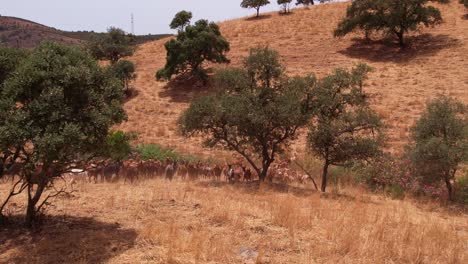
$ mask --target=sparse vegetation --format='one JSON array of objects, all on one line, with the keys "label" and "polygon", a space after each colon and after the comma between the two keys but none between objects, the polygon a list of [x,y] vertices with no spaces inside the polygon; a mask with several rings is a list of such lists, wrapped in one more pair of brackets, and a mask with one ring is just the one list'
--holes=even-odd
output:
[{"label": "sparse vegetation", "polygon": [[172,148],[163,147],[159,145],[155,144],[144,144],[136,147],[136,151],[139,157],[143,160],[152,160],[165,161],[169,159],[171,160],[182,161],[194,162],[200,160],[200,158],[195,156],[188,155],[182,154],[176,151]]},{"label": "sparse vegetation", "polygon": [[350,166],[352,162],[372,158],[380,153],[380,146],[382,141],[381,134],[382,123],[378,115],[370,109],[366,94],[363,89],[363,84],[370,69],[367,65],[361,64],[356,67],[350,72],[342,69],[338,69],[331,75],[318,82],[312,92],[313,97],[311,106],[314,113],[314,120],[310,126],[310,130],[308,136],[309,149],[324,161],[322,176],[322,182],[321,191],[326,192],[328,170],[330,166]]},{"label": "sparse vegetation", "polygon": [[413,128],[411,137],[412,142],[408,147],[409,157],[412,163],[414,176],[420,177],[423,184],[429,186],[433,186],[443,182],[446,186],[449,199],[453,201],[455,198],[452,181],[455,181],[455,176],[461,165],[468,161],[468,121],[466,113],[466,107],[463,103],[448,97],[440,97],[428,103],[426,110]]},{"label": "sparse vegetation", "polygon": [[[347,10],[346,17],[339,23],[337,28],[334,33],[335,36],[344,36],[351,32],[358,30],[364,31],[367,38],[372,31],[382,31],[398,38],[399,45],[402,47],[406,46],[405,36],[408,32],[417,30],[420,25],[427,27],[436,25],[442,23],[442,18],[440,10],[428,4],[431,0],[354,0]],[[446,2],[445,0],[441,0],[438,2]]]},{"label": "sparse vegetation", "polygon": [[250,164],[262,181],[267,177],[268,170],[278,154],[297,136],[298,129],[305,125],[310,116],[307,107],[307,92],[315,80],[311,78],[287,78],[284,74],[284,69],[280,62],[279,54],[275,51],[268,48],[259,47],[251,50],[249,55],[244,62],[244,68],[233,68],[220,71],[217,75],[217,82],[220,90],[218,94],[204,97],[195,100],[180,118],[179,123],[182,131],[185,135],[190,136],[201,134],[210,135],[205,142],[208,147],[221,147],[238,153]]},{"label": "sparse vegetation", "polygon": [[103,145],[103,152],[102,154],[104,157],[108,157],[115,161],[122,161],[129,158],[132,154],[132,150],[131,141],[137,139],[137,135],[133,133],[126,133],[122,131],[118,130],[119,131],[110,131],[107,137],[106,142],[104,147]]},{"label": "sparse vegetation", "polygon": [[89,52],[92,56],[98,60],[109,60],[113,64],[123,57],[132,55],[135,49],[133,36],[127,34],[121,29],[113,27],[110,27],[106,34],[97,35],[87,44],[87,48]]},{"label": "sparse vegetation", "polygon": [[270,4],[270,1],[268,0],[242,0],[241,5],[242,8],[252,8],[256,10],[256,17],[259,17],[260,13],[260,8],[263,6]]},{"label": "sparse vegetation", "polygon": [[[209,22],[203,19],[198,21],[193,25],[186,25],[188,22],[184,20],[181,23],[177,17],[173,21],[177,27],[181,27],[176,38],[172,39],[165,43],[165,47],[167,52],[166,63],[165,67],[156,73],[157,80],[169,80],[174,75],[188,73],[206,82],[207,76],[202,64],[206,61],[214,63],[227,63],[230,61],[225,57],[230,48],[228,41],[222,36],[218,26],[213,22]],[[184,16],[184,19],[189,19],[189,16]]]},{"label": "sparse vegetation", "polygon": [[54,180],[58,177],[78,160],[82,160],[99,150],[107,135],[110,126],[120,122],[126,117],[122,105],[122,88],[117,80],[105,73],[93,59],[77,49],[49,43],[40,46],[17,67],[14,74],[5,81],[1,96],[0,111],[0,139],[2,154],[9,153],[10,162],[21,166],[20,177],[12,190],[12,194],[26,191],[27,195],[26,224],[31,227],[34,223],[37,215],[49,201],[49,199],[63,192],[63,190],[58,190],[44,198],[43,194],[54,186]]},{"label": "sparse vegetation", "polygon": [[135,70],[136,72],[135,65],[131,61],[125,60],[119,60],[119,61],[109,66],[109,70],[112,75],[113,75],[121,81],[123,86],[126,93],[128,93],[129,87],[129,83],[136,78],[136,75]]},{"label": "sparse vegetation", "polygon": [[286,14],[290,12],[290,7],[292,0],[277,0],[278,5],[282,6],[283,13]]},{"label": "sparse vegetation", "polygon": [[178,29],[179,33],[180,32],[184,31],[185,27],[189,25],[191,20],[193,16],[191,12],[185,11],[181,11],[177,13],[174,18],[170,24],[170,28],[173,29]]}]

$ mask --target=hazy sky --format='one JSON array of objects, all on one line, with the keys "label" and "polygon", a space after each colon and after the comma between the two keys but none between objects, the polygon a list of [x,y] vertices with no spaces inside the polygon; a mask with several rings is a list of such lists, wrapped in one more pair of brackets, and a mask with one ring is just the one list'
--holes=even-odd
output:
[{"label": "hazy sky", "polygon": [[[194,19],[204,18],[217,22],[249,15],[253,15],[255,11],[241,8],[240,4],[241,0],[117,0],[0,0],[0,15],[19,17],[60,29],[73,31],[84,30],[101,32],[106,30],[109,26],[119,27],[129,32],[131,31],[131,14],[134,14],[136,34],[160,33],[171,33],[168,25],[175,14],[181,10],[193,11]],[[264,7],[262,11],[279,10],[276,0],[270,0],[271,4]]]},{"label": "hazy sky", "polygon": [[[65,30],[85,30],[104,31],[110,26],[119,27],[129,32],[131,31],[131,13],[135,14],[135,34],[162,33],[171,32],[168,26],[175,13],[184,9],[193,12],[195,19],[204,18],[214,21],[221,21],[253,14],[254,10],[241,9],[240,4],[241,0],[119,0],[0,0],[0,15],[14,16],[34,21],[49,26]],[[269,5],[262,10],[279,10],[275,0]]]}]

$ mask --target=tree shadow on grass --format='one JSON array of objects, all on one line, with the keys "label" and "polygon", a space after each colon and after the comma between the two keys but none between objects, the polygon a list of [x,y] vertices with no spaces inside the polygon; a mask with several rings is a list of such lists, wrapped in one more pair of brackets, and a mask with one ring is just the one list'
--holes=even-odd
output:
[{"label": "tree shadow on grass", "polygon": [[231,186],[246,194],[265,195],[269,192],[280,193],[288,193],[298,197],[311,197],[316,196],[321,198],[319,199],[336,200],[341,200],[365,203],[368,204],[380,204],[369,199],[364,199],[344,193],[333,193],[331,192],[323,193],[313,188],[312,182],[308,182],[302,186],[293,186],[287,183],[267,182],[261,183],[258,181],[246,182],[239,182],[232,184],[225,182],[215,182],[211,181],[207,182],[198,182],[196,185],[203,188],[211,188]]},{"label": "tree shadow on grass", "polygon": [[[221,187],[232,186],[240,190],[245,193],[250,194],[259,194],[260,189],[264,191],[270,192],[285,193],[291,193],[296,196],[300,197],[304,197],[319,193],[311,188],[305,187],[307,186],[301,187],[294,186],[284,183],[280,183],[264,181],[266,182],[262,183],[258,180],[250,182],[237,182],[233,184],[226,182],[198,182],[197,185],[201,187],[206,188]],[[309,187],[313,185],[311,183]]]},{"label": "tree shadow on grass", "polygon": [[353,58],[364,59],[375,62],[385,62],[404,63],[419,57],[431,56],[444,49],[460,45],[460,41],[447,35],[443,34],[434,36],[430,34],[424,34],[422,35],[409,37],[405,40],[410,44],[405,48],[401,49],[392,39],[375,40],[353,39],[354,43],[344,50],[339,51],[340,53]]},{"label": "tree shadow on grass", "polygon": [[183,75],[169,81],[165,86],[161,92],[159,92],[159,96],[162,98],[170,97],[171,102],[182,103],[189,103],[195,98],[209,94],[215,91],[214,90],[210,77],[206,83],[196,78]]},{"label": "tree shadow on grass", "polygon": [[0,262],[5,261],[8,263],[103,263],[116,256],[133,247],[138,234],[132,229],[122,229],[116,222],[115,224],[100,222],[90,218],[86,218],[66,216],[46,216],[41,226],[37,229],[32,230],[26,229],[20,224],[21,219],[11,219],[0,228]]},{"label": "tree shadow on grass", "polygon": [[272,17],[272,15],[271,14],[267,14],[265,15],[260,15],[259,17],[255,16],[249,17],[244,20],[251,21],[257,21],[267,19]]}]

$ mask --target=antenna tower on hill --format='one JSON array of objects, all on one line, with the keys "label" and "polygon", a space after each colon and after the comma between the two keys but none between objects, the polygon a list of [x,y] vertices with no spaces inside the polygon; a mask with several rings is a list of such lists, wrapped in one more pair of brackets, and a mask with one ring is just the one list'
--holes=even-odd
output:
[{"label": "antenna tower on hill", "polygon": [[134,16],[132,12],[131,17],[131,32],[133,36],[135,34],[134,29]]}]

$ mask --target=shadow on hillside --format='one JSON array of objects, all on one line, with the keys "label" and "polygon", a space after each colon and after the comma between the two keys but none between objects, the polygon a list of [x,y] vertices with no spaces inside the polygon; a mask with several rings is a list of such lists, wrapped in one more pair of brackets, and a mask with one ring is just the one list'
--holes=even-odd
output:
[{"label": "shadow on hillside", "polygon": [[139,95],[139,91],[134,87],[129,87],[124,91],[125,99],[124,97],[124,102],[126,102],[131,101],[131,100]]},{"label": "shadow on hillside", "polygon": [[19,218],[11,220],[0,229],[0,252],[6,252],[10,251],[9,255],[2,257],[7,259],[2,259],[8,263],[103,263],[116,256],[133,247],[138,234],[133,230],[125,229],[121,229],[117,223],[113,224],[100,222],[90,218],[85,218],[65,216],[46,216],[40,228],[32,231],[21,227]]},{"label": "shadow on hillside", "polygon": [[377,40],[353,39],[354,43],[344,50],[338,51],[347,56],[360,59],[365,59],[376,62],[387,62],[402,63],[407,62],[418,57],[431,56],[444,49],[460,45],[460,41],[447,35],[442,34],[434,36],[430,34],[424,34],[422,35],[409,37],[405,40],[409,43],[408,47],[401,49],[393,40],[389,39]]},{"label": "shadow on hillside", "polygon": [[212,82],[210,79],[206,84],[199,80],[195,78],[190,78],[183,76],[171,80],[167,84],[159,94],[161,98],[169,97],[171,100],[171,102],[182,103],[188,103],[199,96],[208,94],[213,91]]},{"label": "shadow on hillside", "polygon": [[462,16],[462,19],[467,20],[468,20],[468,14],[466,14]]},{"label": "shadow on hillside", "polygon": [[271,14],[267,14],[265,15],[260,15],[259,17],[255,16],[246,18],[247,21],[255,21],[267,19],[272,17],[272,15]]}]

